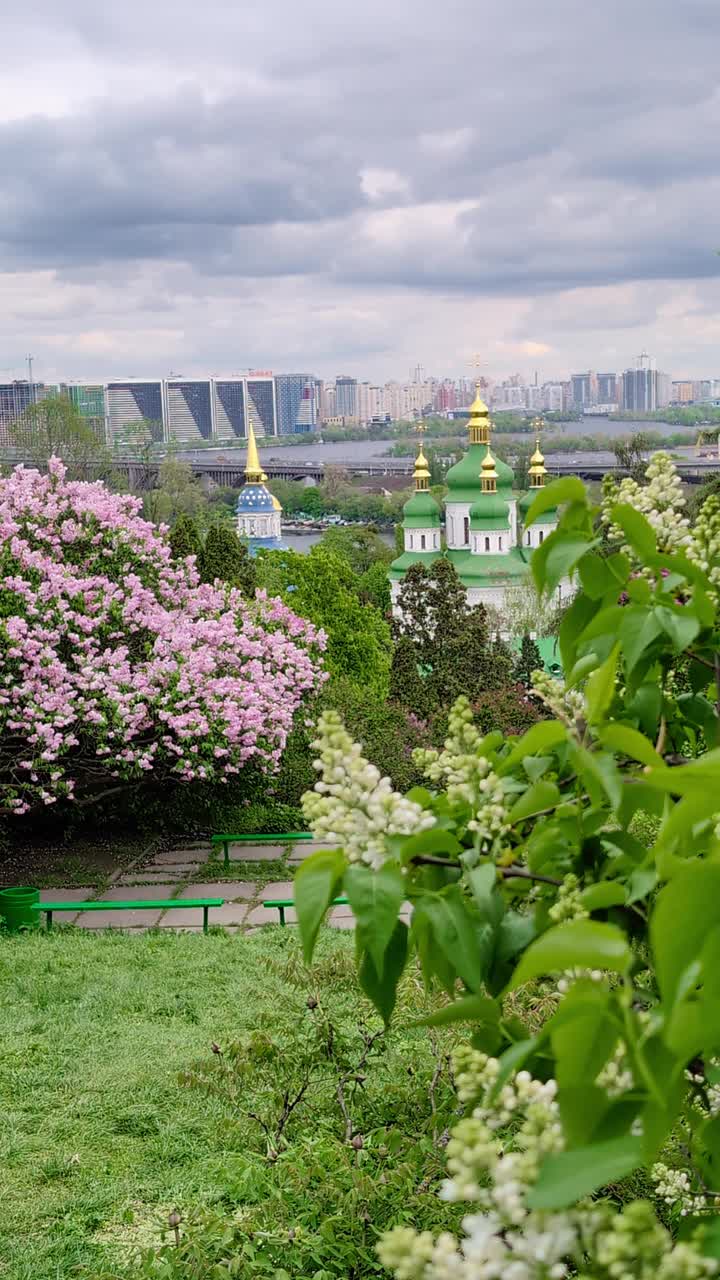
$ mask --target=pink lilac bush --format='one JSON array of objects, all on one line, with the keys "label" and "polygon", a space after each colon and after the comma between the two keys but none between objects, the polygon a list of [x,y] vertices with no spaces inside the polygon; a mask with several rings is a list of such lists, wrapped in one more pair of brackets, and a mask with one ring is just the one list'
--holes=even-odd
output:
[{"label": "pink lilac bush", "polygon": [[252,760],[271,770],[279,760],[298,708],[322,684],[323,633],[262,592],[250,604],[235,588],[201,585],[192,558],[173,562],[165,531],[139,517],[140,500],[109,492],[102,483],[68,482],[62,462],[53,458],[47,475],[19,467],[0,484],[0,812],[17,815],[64,797],[88,802],[99,794],[138,779],[226,782]]}]

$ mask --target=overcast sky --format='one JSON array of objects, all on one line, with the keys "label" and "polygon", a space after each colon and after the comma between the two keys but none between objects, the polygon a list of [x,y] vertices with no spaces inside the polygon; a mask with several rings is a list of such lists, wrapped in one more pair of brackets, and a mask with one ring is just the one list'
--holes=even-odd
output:
[{"label": "overcast sky", "polygon": [[620,369],[644,348],[673,376],[720,375],[720,121],[718,0],[332,0],[15,0],[0,0],[0,379],[22,375],[24,356],[33,352],[37,378],[227,373],[250,367],[403,379],[417,362],[431,373],[463,374],[478,351],[489,375],[563,376],[583,368]]}]

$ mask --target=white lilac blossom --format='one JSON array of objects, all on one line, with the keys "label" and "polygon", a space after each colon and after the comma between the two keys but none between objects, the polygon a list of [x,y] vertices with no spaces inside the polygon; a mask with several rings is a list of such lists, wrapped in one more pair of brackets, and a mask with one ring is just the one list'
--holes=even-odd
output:
[{"label": "white lilac blossom", "polygon": [[576,689],[566,689],[564,683],[540,669],[532,673],[531,694],[539,699],[552,713],[559,720],[575,733],[581,733],[584,727],[586,712],[585,698],[581,691]]},{"label": "white lilac blossom", "polygon": [[482,737],[474,723],[472,711],[467,697],[459,697],[449,713],[448,733],[442,751],[419,748],[413,752],[413,759],[431,781],[445,784],[448,800],[451,806],[468,806],[473,814],[467,825],[475,837],[475,853],[496,857],[501,852],[503,838],[508,830],[505,794],[501,780],[493,770],[488,759],[478,752]]},{"label": "white lilac blossom", "polygon": [[705,1196],[693,1194],[690,1177],[686,1171],[672,1169],[662,1162],[657,1162],[650,1168],[650,1177],[655,1185],[656,1193],[661,1200],[671,1208],[679,1209],[683,1216],[689,1213],[699,1212],[706,1208]]},{"label": "white lilac blossom", "polygon": [[692,541],[688,519],[684,512],[686,504],[680,479],[670,456],[664,452],[654,454],[646,470],[647,485],[641,485],[634,479],[625,476],[618,485],[609,476],[604,485],[601,517],[612,541],[621,543],[623,551],[632,556],[632,548],[624,544],[623,531],[612,522],[611,511],[616,504],[628,504],[645,516],[655,532],[658,548],[661,552],[671,552],[688,548]]},{"label": "white lilac blossom", "polygon": [[440,1193],[448,1201],[469,1201],[475,1209],[463,1219],[460,1239],[447,1231],[437,1237],[403,1225],[384,1235],[378,1246],[379,1259],[400,1280],[563,1280],[572,1273],[584,1280],[699,1280],[717,1274],[718,1262],[699,1253],[692,1243],[675,1244],[646,1202],[633,1202],[617,1214],[609,1203],[585,1201],[563,1211],[538,1211],[528,1208],[527,1195],[537,1178],[542,1158],[564,1148],[554,1080],[540,1082],[522,1070],[496,1091],[500,1063],[465,1045],[455,1052],[454,1061],[459,1098],[470,1106],[466,1115],[454,1129],[447,1150],[449,1176]]},{"label": "white lilac blossom", "polygon": [[698,514],[692,533],[691,544],[688,548],[688,557],[706,573],[713,588],[716,606],[720,601],[720,496],[712,495],[706,499]]},{"label": "white lilac blossom", "polygon": [[323,712],[318,724],[318,736],[311,746],[320,754],[314,766],[321,775],[313,790],[305,793],[302,799],[303,812],[316,838],[336,843],[345,853],[350,862],[362,862],[377,870],[388,857],[387,836],[413,834],[434,826],[434,816],[393,790],[389,778],[381,776],[379,770],[362,756],[361,746],[353,742],[336,711]]},{"label": "white lilac blossom", "polygon": [[549,918],[556,924],[575,920],[588,919],[590,912],[583,906],[581,893],[577,876],[573,874],[567,874],[564,878],[558,892],[556,902],[549,908]]}]

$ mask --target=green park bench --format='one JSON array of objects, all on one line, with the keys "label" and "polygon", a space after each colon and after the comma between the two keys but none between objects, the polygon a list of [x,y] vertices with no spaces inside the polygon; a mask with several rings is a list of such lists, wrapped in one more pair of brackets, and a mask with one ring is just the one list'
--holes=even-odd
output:
[{"label": "green park bench", "polygon": [[150,899],[121,901],[55,902],[34,904],[31,909],[46,916],[46,926],[49,931],[52,927],[53,915],[58,912],[67,912],[76,913],[98,911],[108,911],[128,909],[181,909],[203,908],[203,930],[207,934],[209,910],[214,907],[221,907],[224,903],[224,898],[213,898],[205,897],[194,899]]},{"label": "green park bench", "polygon": [[211,837],[211,844],[215,846],[222,845],[224,853],[224,865],[227,870],[230,864],[229,847],[232,843],[255,843],[261,841],[287,844],[293,842],[313,840],[312,832],[287,832],[284,833],[216,834]]},{"label": "green park bench", "polygon": [[[285,913],[286,909],[295,906],[293,899],[281,899],[269,899],[263,901],[263,907],[277,909],[279,916],[279,922],[281,926],[285,926],[286,922]],[[332,900],[332,905],[347,905],[348,901],[347,897],[339,897]]]}]

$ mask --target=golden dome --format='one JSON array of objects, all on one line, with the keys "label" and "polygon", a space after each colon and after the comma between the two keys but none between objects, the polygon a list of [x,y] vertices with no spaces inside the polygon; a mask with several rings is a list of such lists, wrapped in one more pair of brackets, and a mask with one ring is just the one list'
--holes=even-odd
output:
[{"label": "golden dome", "polygon": [[279,501],[276,496],[271,494],[272,501],[273,507],[275,511],[282,512],[282,507]]},{"label": "golden dome", "polygon": [[427,460],[420,445],[414,466],[414,478],[417,491],[429,488],[430,472]]},{"label": "golden dome", "polygon": [[489,436],[490,424],[488,407],[482,399],[480,393],[480,384],[476,382],[476,396],[470,407],[468,427],[470,444],[489,444]]}]

